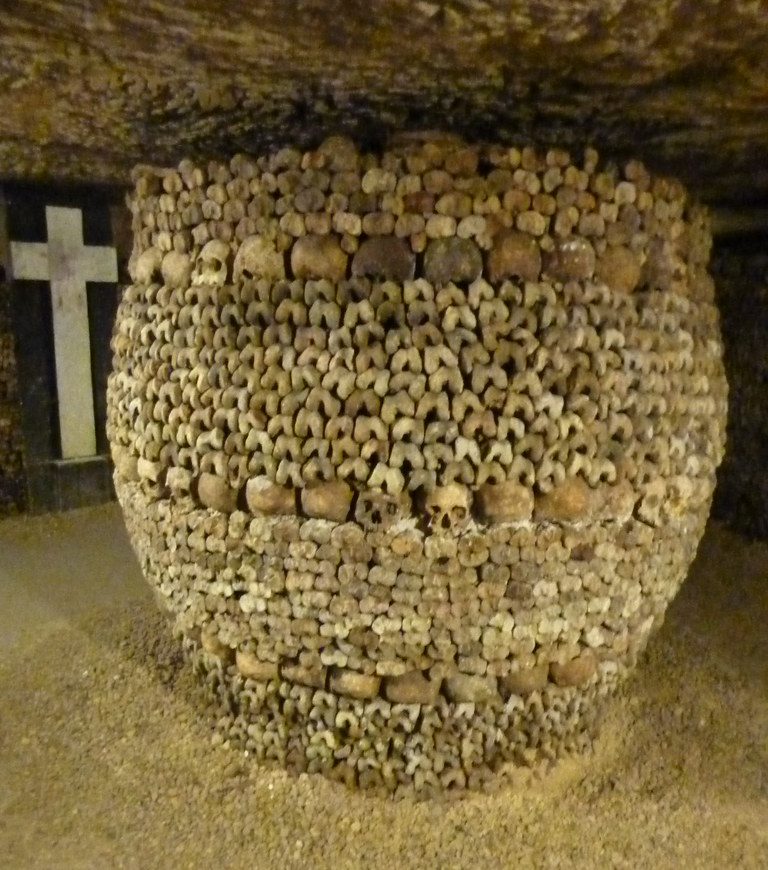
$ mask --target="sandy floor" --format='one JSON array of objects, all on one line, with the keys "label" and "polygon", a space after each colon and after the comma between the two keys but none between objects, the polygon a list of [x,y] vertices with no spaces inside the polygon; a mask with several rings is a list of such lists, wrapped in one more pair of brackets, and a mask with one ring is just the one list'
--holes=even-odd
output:
[{"label": "sandy floor", "polygon": [[768,868],[768,545],[749,543],[716,527],[709,529],[691,577],[650,648],[641,669],[612,711],[593,756],[564,763],[532,786],[508,786],[492,796],[475,795],[449,803],[396,802],[355,794],[325,780],[257,769],[241,754],[212,744],[211,722],[200,708],[191,674],[181,663],[140,577],[115,507],[31,520],[11,520],[0,524],[0,868],[281,868],[472,868],[541,867]]}]

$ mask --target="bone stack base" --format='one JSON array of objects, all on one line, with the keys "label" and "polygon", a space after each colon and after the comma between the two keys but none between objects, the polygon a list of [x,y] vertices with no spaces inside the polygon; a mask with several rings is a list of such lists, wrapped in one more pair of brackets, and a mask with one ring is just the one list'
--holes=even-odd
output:
[{"label": "bone stack base", "polygon": [[364,786],[430,791],[479,785],[505,762],[528,764],[589,745],[601,704],[627,674],[684,578],[704,528],[722,450],[726,394],[716,311],[706,267],[710,242],[705,222],[677,183],[652,178],[639,163],[601,170],[591,150],[579,167],[562,151],[470,146],[448,136],[405,137],[382,155],[360,155],[350,142],[334,136],[313,153],[285,149],[268,157],[166,170],[140,169],[134,199],[134,284],[125,291],[116,322],[108,414],[117,492],[143,571],[174,619],[186,649],[220,708],[219,731],[257,757]]}]

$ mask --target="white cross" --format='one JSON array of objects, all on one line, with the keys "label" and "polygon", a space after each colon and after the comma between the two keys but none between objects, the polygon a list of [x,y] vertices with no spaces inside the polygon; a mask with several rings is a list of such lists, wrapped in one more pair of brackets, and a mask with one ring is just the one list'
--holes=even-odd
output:
[{"label": "white cross", "polygon": [[51,290],[54,346],[62,458],[68,459],[95,455],[96,443],[86,281],[117,282],[117,264],[115,248],[109,247],[84,246],[81,209],[47,206],[46,211],[48,243],[10,243],[11,272],[14,279],[49,281]]}]

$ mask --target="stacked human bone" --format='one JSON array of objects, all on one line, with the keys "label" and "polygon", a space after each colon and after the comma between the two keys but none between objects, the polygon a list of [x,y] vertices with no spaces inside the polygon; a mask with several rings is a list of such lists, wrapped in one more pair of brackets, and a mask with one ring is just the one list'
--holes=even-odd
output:
[{"label": "stacked human bone", "polygon": [[14,512],[21,507],[23,499],[23,476],[21,422],[18,395],[17,368],[14,337],[11,326],[9,286],[0,279],[0,516]]},{"label": "stacked human bone", "polygon": [[349,140],[334,136],[305,154],[289,147],[268,156],[135,172],[133,277],[117,315],[108,413],[117,491],[142,568],[175,620],[220,709],[221,736],[291,768],[327,773],[351,783],[427,791],[477,785],[506,761],[529,762],[588,745],[600,704],[626,674],[684,578],[702,533],[722,452],[726,393],[716,310],[706,269],[710,243],[705,219],[676,182],[652,178],[640,163],[601,168],[590,149],[580,166],[561,150],[467,145],[451,136],[403,136],[381,154],[361,154]]}]

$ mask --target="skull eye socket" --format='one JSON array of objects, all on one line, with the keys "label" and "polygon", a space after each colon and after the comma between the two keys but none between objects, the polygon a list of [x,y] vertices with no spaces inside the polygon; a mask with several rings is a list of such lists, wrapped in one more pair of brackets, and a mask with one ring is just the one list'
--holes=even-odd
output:
[{"label": "skull eye socket", "polygon": [[451,512],[454,520],[462,520],[466,518],[467,512],[466,508],[463,506],[458,506],[453,508]]}]

